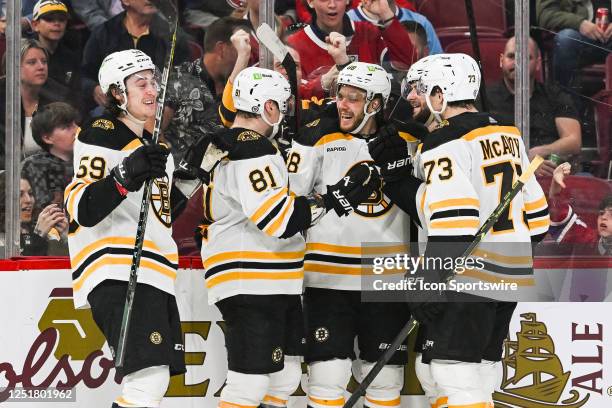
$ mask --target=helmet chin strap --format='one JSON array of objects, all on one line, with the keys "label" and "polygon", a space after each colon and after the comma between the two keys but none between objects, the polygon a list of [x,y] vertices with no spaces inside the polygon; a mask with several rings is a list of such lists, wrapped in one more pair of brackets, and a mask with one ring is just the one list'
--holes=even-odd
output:
[{"label": "helmet chin strap", "polygon": [[441,118],[441,115],[445,110],[447,106],[447,102],[446,99],[443,99],[441,110],[439,111],[434,110],[432,106],[430,96],[426,96],[426,103],[432,115],[433,114],[435,118],[435,120],[439,123],[440,123],[444,120]]},{"label": "helmet chin strap", "polygon": [[272,140],[276,135],[278,132],[280,126],[279,126],[282,121],[284,117],[284,114],[279,112],[279,118],[277,122],[276,123],[272,123],[268,120],[266,116],[265,109],[263,109],[263,110],[260,116],[261,116],[262,120],[268,125],[272,127],[272,132],[268,137],[268,139]]},{"label": "helmet chin strap", "polygon": [[362,120],[358,126],[353,130],[348,133],[358,135],[364,127],[368,121],[370,117],[374,115],[379,112],[381,108],[380,107],[374,111],[368,113],[367,110],[369,106],[372,101],[371,101],[364,105],[363,111],[364,115],[364,116]]},{"label": "helmet chin strap", "polygon": [[142,120],[137,118],[132,114],[130,112],[127,107],[127,98],[124,92],[125,97],[124,98],[125,100],[119,107],[123,112],[126,116],[127,120],[128,120],[133,123],[136,124],[137,128],[142,129],[144,129],[144,127],[146,120]]},{"label": "helmet chin strap", "polygon": [[124,101],[118,106],[125,114],[128,119],[133,122],[139,125],[144,126],[146,120],[140,120],[130,113],[127,107],[127,92],[123,90],[122,89],[122,94]]}]

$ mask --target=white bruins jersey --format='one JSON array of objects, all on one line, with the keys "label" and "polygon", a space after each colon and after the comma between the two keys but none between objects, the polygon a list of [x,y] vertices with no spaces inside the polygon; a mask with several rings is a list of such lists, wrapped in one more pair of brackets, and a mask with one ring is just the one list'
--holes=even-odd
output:
[{"label": "white bruins jersey", "polygon": [[[343,290],[361,290],[361,275],[371,273],[371,258],[381,256],[393,256],[398,253],[409,253],[410,232],[410,217],[387,197],[381,190],[376,192],[347,216],[339,217],[334,211],[330,211],[315,225],[306,232],[307,242],[304,262],[305,278],[305,286]],[[374,163],[369,153],[366,140],[340,132],[337,118],[325,117],[316,120],[303,127],[294,141],[287,161],[291,190],[298,195],[307,195],[314,191],[322,194],[326,192],[327,186],[335,184],[352,168],[364,162]],[[413,154],[419,141],[412,135],[400,130],[399,135],[409,142],[410,150],[409,155]]]},{"label": "white bruins jersey", "polygon": [[[452,242],[451,237],[475,235],[529,163],[525,147],[518,129],[514,126],[501,124],[487,113],[472,113],[468,112],[449,119],[448,124],[431,133],[420,147],[415,162],[416,176],[423,180],[416,197],[420,222],[428,236],[428,241],[436,240]],[[520,286],[533,286],[531,242],[542,238],[547,232],[549,225],[548,206],[543,192],[535,177],[531,177],[472,254],[485,260],[484,268],[465,272],[463,276],[483,281],[516,283]]]},{"label": "white bruins jersey", "polygon": [[267,138],[251,130],[236,128],[222,131],[224,137],[231,138],[230,143],[237,145],[228,158],[222,161],[214,171],[212,180],[205,192],[205,206],[206,218],[212,220],[202,244],[202,255],[209,303],[212,304],[228,297],[240,294],[262,295],[285,294],[301,294],[303,283],[303,259],[305,247],[304,239],[300,234],[287,238],[282,238],[294,210],[295,198],[289,191],[287,169],[280,153]]},{"label": "white bruins jersey", "polygon": [[[118,198],[114,179],[110,175],[111,170],[144,143],[125,124],[111,116],[94,120],[92,124],[79,133],[74,146],[74,178],[66,188],[64,197],[70,223],[68,238],[71,264],[75,307],[88,307],[87,294],[104,280],[115,280],[128,281],[131,267],[140,208],[144,189],[128,193],[125,199]],[[178,266],[178,254],[176,245],[171,235],[170,191],[175,163],[169,154],[166,166],[166,177],[154,180],[140,267],[138,271],[138,282],[148,284],[173,295]],[[93,222],[89,220],[91,211],[107,199],[123,200],[105,218],[91,226]],[[89,195],[88,190],[94,184],[99,188],[96,195]]]}]

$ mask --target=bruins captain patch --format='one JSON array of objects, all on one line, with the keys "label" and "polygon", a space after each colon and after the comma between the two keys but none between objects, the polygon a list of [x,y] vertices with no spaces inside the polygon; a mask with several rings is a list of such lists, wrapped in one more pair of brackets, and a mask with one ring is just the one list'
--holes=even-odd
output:
[{"label": "bruins captain patch", "polygon": [[151,192],[151,204],[156,215],[160,222],[167,227],[171,227],[171,217],[170,194],[167,175],[162,178],[155,179],[152,185]]},{"label": "bruins captain patch", "polygon": [[261,138],[261,135],[256,132],[248,130],[240,133],[237,137],[237,141],[242,141],[242,142],[246,141],[250,141],[257,140]]},{"label": "bruins captain patch", "polygon": [[112,130],[115,128],[113,123],[109,120],[105,119],[98,119],[93,122],[92,127],[93,128],[100,128],[104,130]]}]

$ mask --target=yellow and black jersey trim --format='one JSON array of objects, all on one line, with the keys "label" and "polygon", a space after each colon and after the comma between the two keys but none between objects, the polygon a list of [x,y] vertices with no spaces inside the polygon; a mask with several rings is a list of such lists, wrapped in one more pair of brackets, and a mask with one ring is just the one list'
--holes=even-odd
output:
[{"label": "yellow and black jersey trim", "polygon": [[[92,243],[83,248],[77,255],[71,258],[73,286],[74,290],[79,290],[90,275],[100,268],[110,265],[117,265],[130,266],[132,263],[132,257],[134,250],[134,238],[120,237],[109,237]],[[161,254],[161,252],[155,243],[149,240],[144,241],[141,262],[141,267],[153,270],[165,276],[174,280],[178,269],[178,256],[176,253],[170,254]]]},{"label": "yellow and black jersey trim", "polygon": [[525,203],[524,208],[524,220],[528,227],[532,238],[532,242],[539,242],[543,240],[550,226],[550,219],[548,207],[545,196],[542,196],[540,199]]},{"label": "yellow and black jersey trim", "polygon": [[237,111],[233,103],[233,84],[228,81],[225,86],[218,112],[221,122],[225,128],[230,128],[233,124]]},{"label": "yellow and black jersey trim", "polygon": [[277,149],[268,138],[251,130],[243,128],[232,128],[230,129],[222,129],[218,131],[218,137],[225,140],[226,143],[232,146],[232,150],[228,156],[229,160],[245,160],[270,155],[280,154]]},{"label": "yellow and black jersey trim", "polygon": [[397,120],[393,120],[392,122],[395,126],[397,128],[399,137],[409,143],[416,143],[422,140],[424,140],[429,133],[428,129],[422,124],[415,121],[411,121],[405,122]]},{"label": "yellow and black jersey trim", "polygon": [[298,132],[295,139],[298,143],[304,146],[310,146],[321,145],[332,141],[344,139],[351,139],[352,135],[339,132],[339,127],[337,118],[323,116],[303,126]]},{"label": "yellow and black jersey trim", "polygon": [[204,260],[206,285],[209,289],[223,283],[242,280],[288,280],[303,279],[304,270],[303,251],[289,252],[230,251],[216,254]]},{"label": "yellow and black jersey trim", "polygon": [[548,228],[550,221],[548,207],[545,196],[542,196],[541,198],[535,201],[530,202],[526,202],[524,207],[525,211],[525,217],[530,229],[534,229],[543,227]]},{"label": "yellow and black jersey trim", "polygon": [[[337,275],[351,275],[355,276],[371,274],[373,258],[383,256],[395,256],[396,254],[409,253],[409,248],[404,245],[392,245],[381,247],[360,247],[346,246],[323,243],[308,243],[304,260],[304,268],[305,272],[330,274]],[[394,271],[387,271],[391,273]]]},{"label": "yellow and black jersey trim", "polygon": [[64,194],[64,198],[65,208],[72,219],[74,214],[76,214],[76,210],[75,205],[79,205],[76,201],[76,197],[88,186],[94,182],[94,180],[83,178],[77,179],[72,182],[65,188]]},{"label": "yellow and black jersey trim", "polygon": [[269,235],[274,236],[278,231],[280,227],[291,215],[295,197],[290,196],[287,188],[282,188],[273,196],[267,200],[249,217],[251,221],[255,223],[259,229]]},{"label": "yellow and black jersey trim", "polygon": [[428,204],[431,211],[430,222],[430,229],[434,230],[447,229],[477,229],[479,226],[479,200],[472,198],[456,198],[452,199],[448,199],[435,202]]},{"label": "yellow and black jersey trim", "polygon": [[515,134],[519,134],[518,130],[510,123],[504,122],[500,118],[496,118],[485,112],[467,112],[448,119],[449,124],[432,131],[429,136],[424,139],[422,151],[424,153],[448,142],[459,139],[463,139],[469,141],[477,137],[499,132],[503,132]]},{"label": "yellow and black jersey trim", "polygon": [[[504,243],[499,245],[503,245],[504,248],[512,248],[507,251],[513,254],[495,252],[487,249],[477,248],[473,251],[472,256],[478,258],[483,267],[482,269],[465,269],[464,275],[481,279],[485,281],[498,281],[503,280],[509,283],[515,282],[522,286],[530,286],[534,280],[533,261],[530,253],[531,249],[531,243]],[[516,249],[510,245],[517,245]]]},{"label": "yellow and black jersey trim", "polygon": [[[127,150],[129,145],[131,149],[138,147],[143,144],[142,142],[124,123],[112,116],[108,115],[101,118],[94,119],[89,126],[84,127],[82,131],[77,135],[77,140],[82,143],[118,151]],[[145,130],[142,138],[151,138],[150,133]],[[104,126],[96,125],[103,122]]]}]

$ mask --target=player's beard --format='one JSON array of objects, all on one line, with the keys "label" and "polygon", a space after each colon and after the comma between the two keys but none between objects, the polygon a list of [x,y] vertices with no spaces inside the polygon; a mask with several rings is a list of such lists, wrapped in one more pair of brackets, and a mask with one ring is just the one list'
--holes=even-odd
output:
[{"label": "player's beard", "polygon": [[[354,114],[353,118],[352,119],[352,123],[347,127],[343,127],[342,122],[343,122],[341,118],[340,119],[340,127],[342,132],[346,133],[350,133],[359,127],[359,126],[364,119],[365,115],[361,110],[358,114]],[[341,113],[340,116],[342,115]]]},{"label": "player's beard", "polygon": [[413,117],[414,120],[420,123],[424,124],[427,122],[431,115],[431,113],[427,106],[426,105],[422,107],[421,108],[419,112],[419,113],[414,116]]}]

